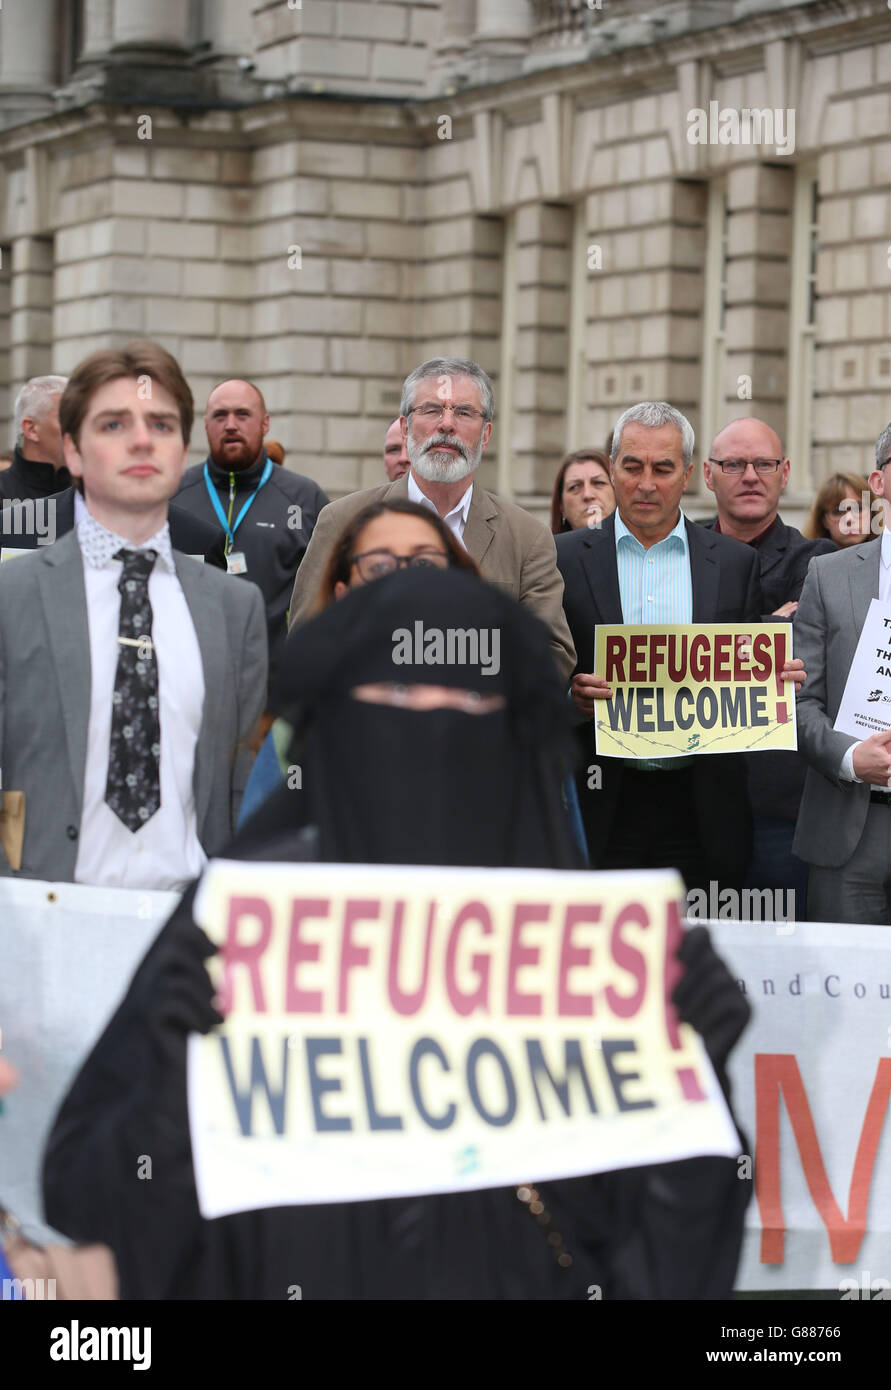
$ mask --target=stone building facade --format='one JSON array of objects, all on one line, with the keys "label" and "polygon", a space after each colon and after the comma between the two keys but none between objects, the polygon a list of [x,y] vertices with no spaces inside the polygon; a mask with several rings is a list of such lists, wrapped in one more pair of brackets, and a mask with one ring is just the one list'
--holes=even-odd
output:
[{"label": "stone building facade", "polygon": [[[423,357],[453,352],[478,358],[496,380],[496,430],[482,469],[485,483],[540,511],[563,450],[603,442],[620,410],[640,398],[667,398],[690,414],[702,447],[725,420],[754,412],[781,431],[794,465],[787,514],[799,516],[819,479],[837,468],[868,472],[871,444],[891,416],[891,14],[885,0],[643,0],[157,0],[5,0],[0,15],[0,421],[7,434],[13,392],[31,374],[66,371],[90,349],[149,334],[174,351],[188,373],[199,407],[219,377],[245,374],[261,384],[290,466],[314,476],[334,495],[380,480],[382,433],[398,408],[400,380]],[[708,493],[691,510],[708,511]]]}]

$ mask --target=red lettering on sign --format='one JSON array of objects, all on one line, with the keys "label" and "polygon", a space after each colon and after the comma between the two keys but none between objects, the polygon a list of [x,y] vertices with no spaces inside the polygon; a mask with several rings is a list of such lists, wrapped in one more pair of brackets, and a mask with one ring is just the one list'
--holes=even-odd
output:
[{"label": "red lettering on sign", "polygon": [[[232,1008],[232,978],[236,966],[246,967],[249,973],[253,997],[253,1006],[257,1012],[267,1012],[267,1007],[260,974],[259,961],[268,944],[272,929],[272,911],[270,903],[263,897],[234,895],[230,898],[225,940],[222,949],[224,966],[222,987],[220,993],[220,1011],[225,1014]],[[260,923],[259,937],[250,943],[240,940],[239,935],[245,918]]]},{"label": "red lettering on sign", "polygon": [[710,677],[710,656],[709,637],[702,632],[694,636],[690,644],[690,672],[693,679],[698,682],[707,682]]},{"label": "red lettering on sign", "polygon": [[755,1184],[762,1228],[761,1263],[778,1264],[783,1262],[785,1230],[780,1187],[779,1103],[782,1092],[808,1188],[828,1234],[832,1260],[837,1263],[855,1262],[866,1231],[868,1202],[877,1151],[891,1095],[891,1058],[880,1058],[854,1161],[849,1193],[847,1219],[838,1207],[827,1176],[816,1131],[796,1057],[790,1054],[756,1054],[754,1071],[756,1114]]},{"label": "red lettering on sign", "polygon": [[459,1015],[466,1016],[478,1008],[488,1013],[488,996],[490,963],[488,957],[479,953],[472,956],[471,963],[479,982],[478,988],[469,994],[458,987],[455,968],[459,937],[469,923],[476,922],[483,935],[490,935],[493,930],[490,912],[484,903],[477,901],[466,904],[455,919],[450,933],[446,954],[446,990],[452,1006]]},{"label": "red lettering on sign", "polygon": [[524,927],[529,923],[546,923],[550,916],[550,905],[540,903],[519,903],[515,905],[509,948],[506,999],[506,1012],[510,1015],[530,1016],[542,1014],[542,999],[540,994],[526,994],[518,990],[516,980],[517,973],[522,966],[538,964],[541,949],[537,946],[525,946],[521,944],[521,935]]},{"label": "red lettering on sign", "polygon": [[713,682],[728,682],[731,678],[730,662],[733,643],[733,637],[729,634],[722,634],[715,637],[714,642],[714,659]]},{"label": "red lettering on sign", "polygon": [[301,929],[304,918],[327,918],[330,905],[328,899],[295,899],[292,903],[285,986],[285,1008],[288,1013],[321,1013],[323,1004],[321,991],[303,991],[297,983],[297,972],[302,961],[318,961],[320,957],[320,943],[303,942],[300,938]]},{"label": "red lettering on sign", "polygon": [[624,637],[617,635],[607,635],[606,640],[606,649],[604,678],[608,684],[612,683],[614,678],[621,683],[625,681],[624,666],[626,654],[626,642]]},{"label": "red lettering on sign", "polygon": [[648,679],[651,684],[656,681],[656,668],[664,663],[664,654],[667,642],[667,636],[656,634],[651,636],[649,658]]},{"label": "red lettering on sign", "polygon": [[610,938],[610,947],[613,960],[635,980],[637,987],[631,995],[622,995],[611,985],[606,988],[607,1003],[616,1017],[631,1018],[638,1012],[643,1002],[646,990],[646,962],[642,952],[624,940],[623,931],[627,925],[633,924],[646,929],[651,925],[649,915],[643,904],[631,903],[623,908],[613,923]]},{"label": "red lettering on sign", "polygon": [[634,634],[630,639],[629,645],[630,663],[628,680],[632,683],[639,683],[645,681],[647,634]]},{"label": "red lettering on sign", "polygon": [[766,632],[760,632],[755,635],[752,645],[753,663],[753,676],[756,681],[764,682],[769,678],[771,663],[771,651],[772,643],[771,634]]},{"label": "red lettering on sign", "polygon": [[401,950],[405,904],[400,901],[395,904],[393,925],[391,936],[388,969],[388,993],[390,1001],[397,1013],[408,1016],[417,1013],[424,1003],[428,986],[431,949],[437,906],[435,902],[429,903],[421,983],[414,992],[403,991],[399,982],[399,962]]},{"label": "red lettering on sign", "polygon": [[346,902],[342,931],[338,999],[338,1011],[343,1014],[349,1012],[349,974],[355,968],[368,965],[370,958],[370,948],[357,945],[353,940],[353,927],[355,922],[363,920],[375,921],[379,920],[381,904],[379,900],[350,899]]},{"label": "red lettering on sign", "polygon": [[599,904],[569,904],[565,913],[560,956],[558,994],[558,1011],[561,1016],[594,1016],[594,1002],[591,994],[575,994],[568,989],[568,976],[572,967],[590,965],[592,948],[573,945],[572,937],[574,930],[580,923],[598,923],[601,917],[601,908]]}]

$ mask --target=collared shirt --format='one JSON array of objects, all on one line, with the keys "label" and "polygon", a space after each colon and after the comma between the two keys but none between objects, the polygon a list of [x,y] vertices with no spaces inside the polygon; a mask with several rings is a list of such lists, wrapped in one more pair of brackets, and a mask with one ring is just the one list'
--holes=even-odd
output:
[{"label": "collared shirt", "polygon": [[[193,783],[195,754],[203,711],[205,691],[203,663],[189,608],[177,577],[167,522],[155,536],[138,546],[110,532],[91,515],[79,494],[75,501],[77,536],[83,559],[91,660],[90,708],[79,842],[74,881],[89,885],[178,891],[201,872],[207,860],[198,839]],[[160,773],[161,807],[136,833],[129,831],[105,802],[112,719],[112,698],[117,667],[120,602],[118,584],[123,562],[112,558],[120,548],[157,551],[158,558],[149,577],[148,590],[153,613],[152,636],[158,669],[161,742]]]},{"label": "collared shirt", "polygon": [[[779,521],[779,517],[776,513],[771,522],[759,533],[745,543],[758,550],[764,541],[776,527]],[[716,534],[723,534],[719,517],[714,522],[714,530]]]},{"label": "collared shirt", "polygon": [[[646,549],[628,529],[616,511],[615,516],[615,537],[619,588],[624,623],[662,626],[692,622],[692,584],[686,523],[683,512],[679,511],[678,523],[669,535]],[[677,771],[693,762],[690,757],[666,759],[623,759],[626,765],[640,771]]]},{"label": "collared shirt", "polygon": [[[461,545],[466,549],[463,538],[472,497],[473,487],[472,482],[459,501],[442,519],[451,530]],[[408,497],[410,501],[428,508],[438,515],[435,505],[420,489],[410,469],[408,475]]]},{"label": "collared shirt", "polygon": [[[885,604],[891,604],[891,531],[884,529],[882,533],[879,572],[879,600]],[[859,783],[863,781],[855,775],[853,764],[853,756],[861,741],[857,741],[847,749],[843,757],[839,775],[841,780]]]},{"label": "collared shirt", "polygon": [[624,624],[667,625],[692,622],[692,584],[690,571],[689,546],[684,515],[681,510],[676,526],[668,536],[647,549],[630,532],[617,512],[615,516],[615,537],[620,597]]}]

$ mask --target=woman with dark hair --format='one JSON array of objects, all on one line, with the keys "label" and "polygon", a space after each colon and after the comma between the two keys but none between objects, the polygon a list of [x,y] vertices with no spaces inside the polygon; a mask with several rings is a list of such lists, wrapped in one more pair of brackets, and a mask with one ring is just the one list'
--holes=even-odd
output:
[{"label": "woman with dark hair", "polygon": [[[371,503],[350,520],[334,545],[322,575],[313,612],[318,613],[356,587],[381,578],[405,566],[417,572],[427,569],[455,567],[479,576],[476,564],[436,512],[404,498]],[[285,778],[290,730],[284,720],[274,722],[258,752],[241,801],[237,823],[239,828]]]},{"label": "woman with dark hair", "polygon": [[841,548],[852,546],[872,538],[871,512],[862,510],[862,498],[871,496],[868,480],[865,476],[838,471],[829,476],[820,487],[802,533],[808,539],[829,539]]},{"label": "woman with dark hair", "polygon": [[[298,1282],[304,1299],[586,1299],[594,1283],[606,1299],[730,1297],[749,1193],[732,1158],[707,1157],[525,1186],[248,1210],[207,1221],[199,1212],[190,1145],[186,1079],[186,1035],[208,1031],[221,1022],[203,960],[215,951],[193,920],[194,889],[188,892],[140,967],[127,996],[77,1078],[54,1123],[43,1173],[47,1220],[72,1237],[105,1240],[117,1255],[123,1298],[279,1298]],[[226,849],[227,859],[566,869],[578,866],[560,803],[560,781],[572,749],[566,695],[550,658],[548,630],[519,605],[467,573],[426,570],[360,586],[291,637],[273,698],[289,715],[304,776],[300,790],[279,789]],[[748,1020],[748,1005],[701,927],[687,934],[678,955],[686,970],[673,995],[681,1017],[700,1027],[723,1087],[727,1055]],[[394,633],[455,627],[499,632],[499,668],[486,673],[479,664],[393,664]],[[134,1154],[152,1154],[152,1182],[133,1181]]]},{"label": "woman with dark hair", "polygon": [[565,455],[554,483],[551,505],[551,530],[554,535],[588,526],[597,526],[615,510],[616,502],[610,477],[609,458],[598,450],[583,449]]},{"label": "woman with dark hair", "polygon": [[405,499],[393,499],[375,502],[364,508],[349,521],[333,546],[323,573],[313,611],[319,613],[334,599],[343,597],[349,589],[409,564],[415,568],[457,566],[479,575],[477,565],[436,511]]}]

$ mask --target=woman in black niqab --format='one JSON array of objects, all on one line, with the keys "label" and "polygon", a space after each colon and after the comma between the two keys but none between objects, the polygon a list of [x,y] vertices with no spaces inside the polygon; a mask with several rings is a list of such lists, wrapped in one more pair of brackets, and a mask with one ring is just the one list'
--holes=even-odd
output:
[{"label": "woman in black niqab", "polygon": [[[710,1157],[525,1187],[258,1210],[206,1221],[198,1213],[189,1140],[185,1074],[185,1035],[219,1023],[203,961],[212,950],[192,919],[191,889],[139,968],[128,995],[81,1071],[56,1120],[44,1164],[47,1219],[76,1239],[105,1241],[117,1256],[123,1298],[283,1298],[298,1284],[304,1299],[586,1299],[595,1284],[606,1298],[726,1298],[732,1288],[747,1197],[734,1160]],[[572,752],[567,701],[553,667],[546,630],[517,605],[477,579],[459,573],[402,573],[356,590],[290,638],[274,699],[294,724],[293,762],[301,768],[300,787],[279,789],[245,825],[225,853],[226,858],[562,868],[579,867],[559,789]],[[719,1074],[749,1010],[703,932],[686,937],[683,1017],[708,1019],[706,1043]],[[429,663],[430,633],[489,633],[481,662]],[[135,1155],[153,1155],[152,1182],[137,1181]],[[446,702],[428,710],[405,706],[429,697]]]},{"label": "woman in black niqab", "polygon": [[[457,571],[404,571],[354,590],[290,639],[271,703],[295,725],[292,763],[301,768],[300,790],[280,789],[244,828],[245,842],[256,845],[295,823],[316,827],[319,858],[325,861],[503,867],[581,868],[559,788],[575,754],[569,706],[553,666],[546,627],[524,609],[472,575]],[[419,686],[452,693],[453,702],[424,710],[409,705]],[[443,655],[448,657],[451,631],[453,657],[478,655],[480,661],[424,661],[441,633]],[[371,686],[379,692],[374,702],[362,694]]]}]

